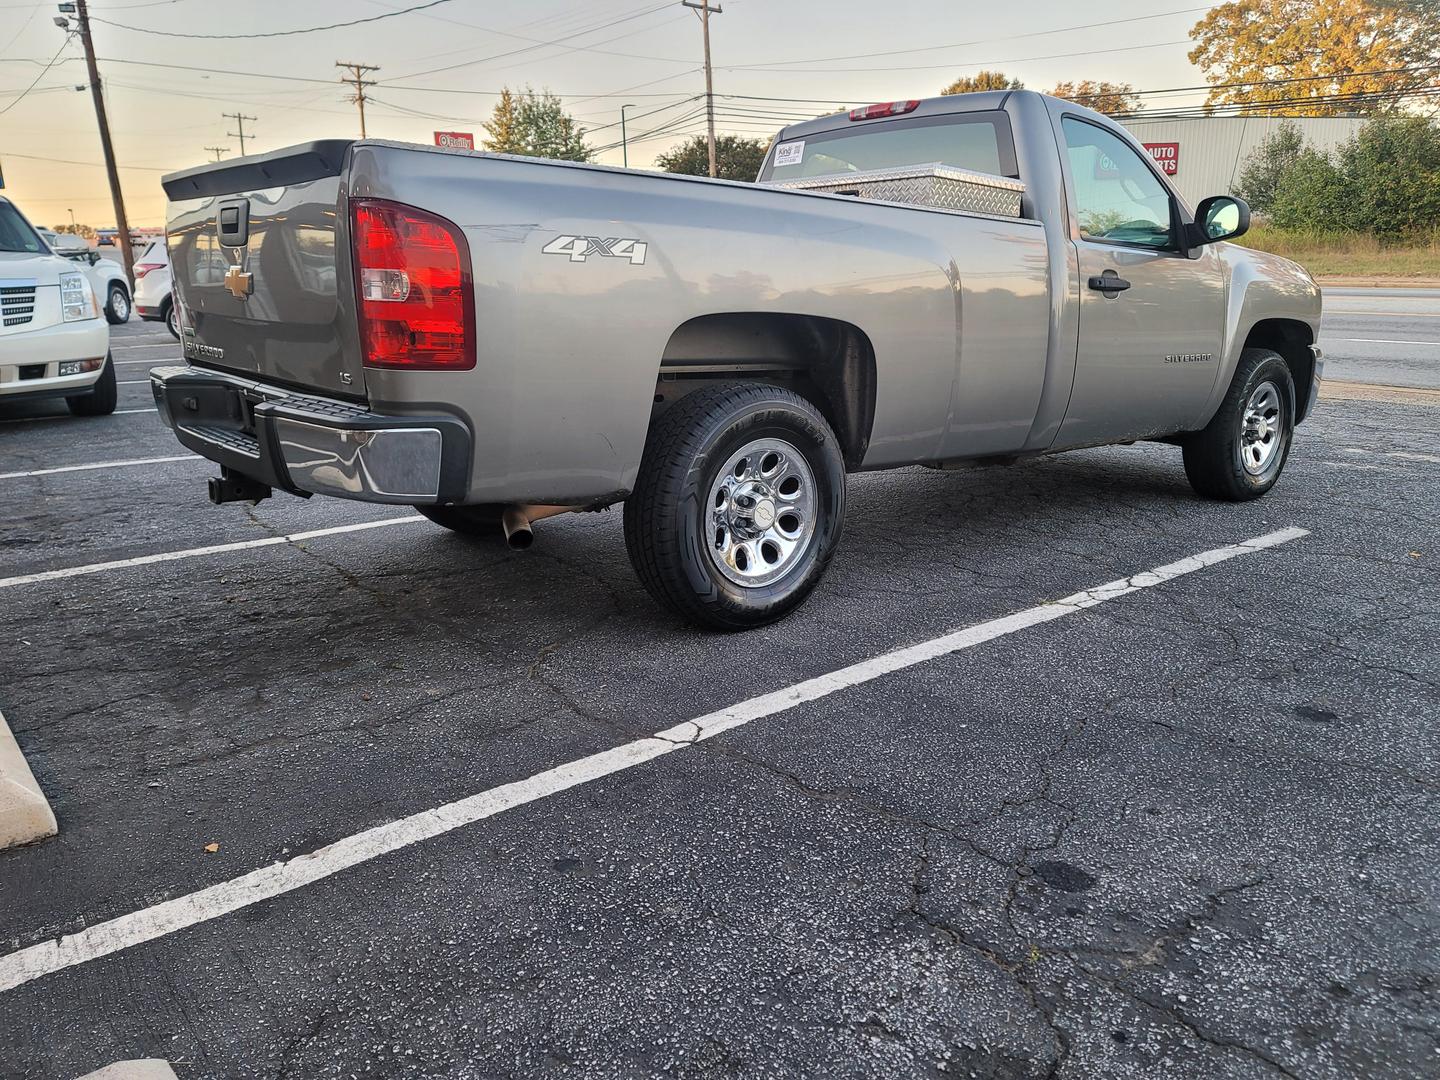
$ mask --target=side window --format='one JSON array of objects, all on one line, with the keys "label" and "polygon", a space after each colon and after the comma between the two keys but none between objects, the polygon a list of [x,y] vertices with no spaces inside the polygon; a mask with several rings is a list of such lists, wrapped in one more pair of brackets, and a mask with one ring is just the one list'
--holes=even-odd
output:
[{"label": "side window", "polygon": [[1084,237],[1165,249],[1172,246],[1173,234],[1170,193],[1131,146],[1105,129],[1068,116],[1062,120],[1071,175],[1074,183],[1075,210]]}]

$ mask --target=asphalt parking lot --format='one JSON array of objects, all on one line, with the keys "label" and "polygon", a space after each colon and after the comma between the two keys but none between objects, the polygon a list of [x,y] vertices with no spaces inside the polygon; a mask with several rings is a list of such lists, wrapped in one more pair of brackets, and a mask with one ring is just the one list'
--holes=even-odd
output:
[{"label": "asphalt parking lot", "polygon": [[[1085,451],[1009,469],[898,472],[852,477],[848,533],[830,575],[806,607],[776,627],[735,637],[681,627],[653,605],[629,570],[617,512],[546,520],[527,553],[457,538],[399,509],[280,497],[253,508],[208,505],[206,475],[154,418],[144,371],[176,350],[158,324],[131,323],[113,334],[122,387],[116,416],[77,420],[38,405],[0,409],[0,705],[62,825],[57,839],[0,853],[0,1076],[69,1078],[122,1058],[167,1057],[180,1076],[993,1077],[1418,1077],[1440,1075],[1440,735],[1440,411],[1435,393],[1328,397],[1299,432],[1285,478],[1267,499],[1232,507],[1194,498],[1174,449],[1153,444]],[[1361,383],[1440,387],[1440,297],[1343,294],[1326,320],[1332,374]],[[1348,338],[1414,340],[1388,352]]]}]

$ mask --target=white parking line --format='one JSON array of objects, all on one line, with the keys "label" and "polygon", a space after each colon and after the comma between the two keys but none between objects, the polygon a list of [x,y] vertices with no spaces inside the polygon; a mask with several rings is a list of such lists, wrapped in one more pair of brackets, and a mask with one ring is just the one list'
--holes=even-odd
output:
[{"label": "white parking line", "polygon": [[143,566],[269,546],[298,542],[327,536],[417,522],[425,520],[420,514],[401,517],[326,528],[282,536],[274,536],[245,541],[165,552],[103,563],[91,564],[46,571],[0,579],[0,589]]},{"label": "white parking line", "polygon": [[114,362],[116,366],[136,366],[140,365],[157,366],[165,363],[169,360],[181,360],[182,358],[177,355],[176,357],[159,357],[150,359],[134,360],[122,360]]},{"label": "white parking line", "polygon": [[116,384],[122,386],[137,385],[150,385],[150,379],[145,380],[119,381]]},{"label": "white parking line", "polygon": [[[0,419],[0,424],[32,423],[37,422],[75,419],[70,413],[46,416],[20,417]],[[156,413],[156,409],[152,407],[145,408],[123,409],[114,410],[110,415],[125,415],[143,413]],[[84,422],[91,422],[93,418],[86,418]]]},{"label": "white parking line", "polygon": [[184,455],[92,463],[27,471],[0,473],[0,480],[43,476],[64,473],[88,471],[191,460],[199,460],[199,455],[187,454]]},{"label": "white parking line", "polygon": [[1421,313],[1417,312],[1382,311],[1365,311],[1350,309],[1326,309],[1322,314],[1329,315],[1363,316],[1374,317],[1399,317],[1410,318],[1419,317],[1440,318],[1440,313],[1432,312]]},{"label": "white parking line", "polygon": [[1433,463],[1440,463],[1440,455],[1435,455],[1416,452],[1394,451],[1379,451],[1362,448],[1344,447],[1341,452],[1352,454],[1366,454]]},{"label": "white parking line", "polygon": [[526,778],[356,833],[318,850],[240,876],[0,957],[0,993],[41,977],[150,941],[303,887],[386,854],[689,747],[728,731],[886,675],[1117,599],[1229,559],[1267,549],[1308,534],[1306,529],[1288,528],[1235,545],[1215,549],[1055,601],[872,658],[714,712],[605,751],[580,758]]}]

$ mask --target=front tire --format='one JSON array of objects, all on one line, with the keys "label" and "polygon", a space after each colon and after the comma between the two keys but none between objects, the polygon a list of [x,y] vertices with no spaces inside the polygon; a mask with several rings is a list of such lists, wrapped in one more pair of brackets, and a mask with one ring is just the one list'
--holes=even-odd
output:
[{"label": "front tire", "polygon": [[625,504],[624,529],[627,550],[639,579],[654,598],[697,626],[728,631],[751,629],[778,620],[801,603],[823,578],[842,535],[845,507],[845,466],[838,440],[816,405],[790,390],[762,383],[707,387],[686,395],[659,418],[649,434],[635,489]]},{"label": "front tire", "polygon": [[68,396],[65,403],[73,416],[95,416],[108,415],[114,412],[118,401],[118,388],[112,358],[107,354],[101,375],[90,392],[80,395]]},{"label": "front tire", "polygon": [[115,325],[127,323],[131,313],[131,305],[129,295],[125,288],[118,284],[111,284],[104,313],[108,323]]},{"label": "front tire", "polygon": [[1247,349],[1242,352],[1232,384],[1216,414],[1204,430],[1187,437],[1182,444],[1185,471],[1194,491],[1204,497],[1228,501],[1248,501],[1262,496],[1274,486],[1283,471],[1292,443],[1295,419],[1295,390],[1290,368],[1282,356],[1268,349]]}]

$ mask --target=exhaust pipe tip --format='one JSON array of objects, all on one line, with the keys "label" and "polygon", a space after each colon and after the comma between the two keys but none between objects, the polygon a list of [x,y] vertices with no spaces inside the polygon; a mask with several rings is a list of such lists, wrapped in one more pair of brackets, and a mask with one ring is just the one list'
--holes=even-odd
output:
[{"label": "exhaust pipe tip", "polygon": [[501,521],[507,544],[513,550],[526,550],[533,544],[534,536],[530,520],[522,510],[516,507],[509,507],[503,513]]}]

